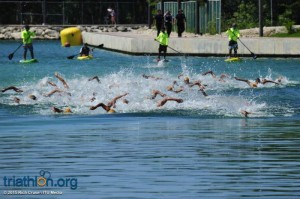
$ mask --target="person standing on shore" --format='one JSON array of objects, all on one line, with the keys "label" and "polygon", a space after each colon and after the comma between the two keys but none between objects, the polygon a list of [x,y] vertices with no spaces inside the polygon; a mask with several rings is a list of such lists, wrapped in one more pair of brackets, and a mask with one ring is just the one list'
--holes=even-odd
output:
[{"label": "person standing on shore", "polygon": [[227,36],[228,34],[229,45],[228,43],[229,53],[229,57],[232,57],[232,50],[234,50],[234,57],[237,57],[238,44],[237,41],[239,39],[240,35],[240,33],[238,29],[237,30],[237,25],[234,23],[233,23],[231,28],[226,31]]},{"label": "person standing on shore", "polygon": [[182,9],[180,9],[179,8],[178,13],[176,16],[177,27],[178,37],[182,37],[182,34],[185,30],[186,19],[185,14],[184,14]]},{"label": "person standing on shore", "polygon": [[162,29],[160,33],[154,40],[159,42],[158,55],[157,61],[160,61],[161,52],[165,52],[164,53],[163,55],[165,60],[166,56],[167,48],[169,41],[169,37],[167,33],[166,34],[165,29],[163,26]]},{"label": "person standing on shore", "polygon": [[167,31],[168,36],[169,38],[172,30],[173,17],[170,11],[167,11],[164,16],[165,22],[165,27]]},{"label": "person standing on shore", "polygon": [[27,51],[29,50],[31,54],[31,58],[34,59],[34,53],[33,51],[32,38],[30,37],[35,36],[35,33],[30,31],[29,29],[30,29],[29,25],[25,25],[25,30],[23,30],[21,34],[21,38],[23,39],[23,45],[24,49],[23,58],[25,61],[27,56]]},{"label": "person standing on shore", "polygon": [[163,27],[164,17],[161,10],[157,10],[157,13],[154,18],[156,23],[157,35],[158,36],[160,32],[162,27]]},{"label": "person standing on shore", "polygon": [[111,9],[110,15],[111,17],[111,21],[112,25],[116,26],[116,11],[115,13],[114,9]]}]

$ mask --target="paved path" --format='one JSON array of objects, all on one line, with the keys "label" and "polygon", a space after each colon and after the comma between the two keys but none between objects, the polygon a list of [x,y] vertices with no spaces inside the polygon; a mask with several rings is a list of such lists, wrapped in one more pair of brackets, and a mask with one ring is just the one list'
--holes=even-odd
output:
[{"label": "paved path", "polygon": [[[129,32],[92,33],[88,32],[83,32],[83,41],[92,45],[96,46],[103,44],[106,49],[119,52],[137,55],[153,54],[157,54],[158,48],[158,43],[154,41],[155,35],[144,34],[140,34]],[[240,56],[252,56],[250,51],[261,57],[300,57],[300,38],[284,38],[262,37],[241,37],[239,43],[239,51]],[[178,38],[176,35],[171,36],[168,50],[168,54],[176,55],[185,54],[195,56],[226,56],[228,53],[228,46],[227,37],[223,36],[199,36]]]}]

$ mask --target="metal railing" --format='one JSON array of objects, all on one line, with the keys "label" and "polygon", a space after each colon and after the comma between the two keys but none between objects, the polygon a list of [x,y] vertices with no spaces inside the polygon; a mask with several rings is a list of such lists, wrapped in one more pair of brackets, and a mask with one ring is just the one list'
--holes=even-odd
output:
[{"label": "metal railing", "polygon": [[[202,33],[210,33],[212,34],[217,33],[221,34],[221,0],[209,0],[203,5],[198,5],[196,1],[191,1],[181,2],[181,8],[183,11],[185,15],[187,20],[186,29],[187,32]],[[178,11],[178,3],[176,2],[164,2],[164,11],[168,10],[172,12],[170,13],[175,17]],[[161,3],[156,4],[156,9],[161,9]],[[199,9],[199,16],[197,16],[197,9]],[[173,26],[173,30],[175,30],[177,26]]]},{"label": "metal railing", "polygon": [[147,12],[148,6],[147,2],[122,2],[115,1],[107,2],[94,2],[90,1],[70,2],[66,1],[56,2],[47,1],[0,1],[0,24],[44,24],[57,25],[80,24],[107,24],[106,17],[108,14],[107,10],[109,7],[114,9],[116,13],[116,20],[118,24],[147,24]]}]

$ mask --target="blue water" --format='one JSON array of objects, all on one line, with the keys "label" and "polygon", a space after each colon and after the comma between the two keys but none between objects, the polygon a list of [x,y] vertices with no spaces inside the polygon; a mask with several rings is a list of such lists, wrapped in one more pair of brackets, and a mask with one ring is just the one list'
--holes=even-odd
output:
[{"label": "blue water", "polygon": [[[13,85],[25,91],[21,93],[9,91],[0,94],[0,198],[179,198],[300,198],[300,156],[299,152],[300,136],[300,59],[244,58],[242,62],[230,63],[224,62],[224,57],[167,57],[170,61],[166,63],[153,63],[154,56],[133,56],[95,49],[93,60],[82,61],[66,58],[79,52],[79,47],[62,48],[59,41],[35,41],[34,45],[36,57],[40,62],[32,64],[21,64],[22,48],[16,52],[11,61],[6,57],[20,45],[15,41],[0,41],[1,80],[0,89]],[[121,98],[116,104],[116,114],[108,114],[101,107],[93,111],[88,108],[100,102],[106,103],[116,96],[127,93],[128,104],[123,103]],[[252,80],[258,77],[276,80],[279,76],[282,80],[280,85],[269,84],[261,85],[254,89],[249,87],[246,83],[235,80],[234,76]],[[183,103],[168,102],[162,107],[157,107],[157,102],[163,98],[149,99],[154,88],[170,96],[183,99]],[[207,97],[202,96],[197,87],[189,88],[183,84],[184,77],[189,77],[191,81],[201,80],[206,86]],[[228,76],[224,82],[201,73],[212,69],[218,77],[225,72]],[[184,87],[184,91],[175,93],[165,89],[175,80],[179,83],[175,88]],[[55,89],[47,81],[55,83],[63,92],[48,97],[44,95]],[[52,113],[52,106],[62,109],[70,107],[73,114]],[[33,182],[35,178],[53,180],[54,184],[41,186]],[[66,89],[54,75],[57,71],[66,81],[70,88]],[[241,113],[242,109],[252,113],[246,119]],[[143,78],[142,74],[151,75],[162,79]],[[87,80],[96,75],[100,78],[100,82]],[[27,187],[23,177],[32,179]],[[28,97],[31,93],[37,97],[36,102]],[[14,101],[14,97],[21,99],[19,104]]]}]

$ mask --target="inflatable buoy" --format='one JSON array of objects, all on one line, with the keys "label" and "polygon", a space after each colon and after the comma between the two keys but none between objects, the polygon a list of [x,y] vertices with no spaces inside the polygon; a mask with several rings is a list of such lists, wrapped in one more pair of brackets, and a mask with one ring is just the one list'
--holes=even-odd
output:
[{"label": "inflatable buoy", "polygon": [[67,47],[71,46],[82,45],[82,37],[80,29],[76,27],[69,27],[71,28],[67,28],[63,29],[60,33],[61,41],[62,46]]}]

